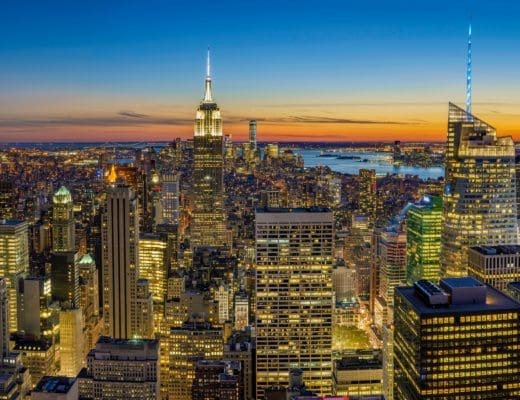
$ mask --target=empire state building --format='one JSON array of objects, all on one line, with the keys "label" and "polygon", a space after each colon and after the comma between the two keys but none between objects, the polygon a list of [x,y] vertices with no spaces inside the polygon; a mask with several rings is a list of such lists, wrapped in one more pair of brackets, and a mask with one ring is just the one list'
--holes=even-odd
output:
[{"label": "empire state building", "polygon": [[223,159],[224,161],[222,123],[219,107],[212,96],[212,83],[210,71],[210,58],[208,50],[207,68],[204,97],[197,110],[194,128],[194,169],[193,173],[194,189],[194,208],[191,223],[191,247],[206,246],[220,246],[225,245],[225,217],[223,201]]}]

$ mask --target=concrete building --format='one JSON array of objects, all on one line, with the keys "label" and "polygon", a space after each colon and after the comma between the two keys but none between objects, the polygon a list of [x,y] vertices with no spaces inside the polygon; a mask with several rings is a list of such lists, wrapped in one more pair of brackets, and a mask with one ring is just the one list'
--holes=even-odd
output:
[{"label": "concrete building", "polygon": [[274,386],[286,386],[289,382],[289,370],[296,366],[304,371],[308,388],[320,394],[331,393],[332,361],[332,283],[331,276],[333,260],[333,216],[331,210],[320,208],[308,209],[257,209],[256,214],[256,315],[257,361],[256,370],[257,388],[256,395],[257,399],[265,399],[265,389]]},{"label": "concrete building", "polygon": [[84,363],[84,350],[85,346],[84,341],[84,323],[82,310],[78,308],[74,309],[63,309],[59,312],[60,332],[60,374],[67,376],[76,376],[82,368]]},{"label": "concrete building", "polygon": [[170,400],[191,400],[193,384],[195,377],[195,370],[198,359],[213,360],[218,360],[222,359],[223,353],[223,343],[222,330],[214,328],[208,323],[201,320],[192,319],[179,328],[172,328],[169,339],[169,361],[168,370],[169,376],[164,383],[166,391]]},{"label": "concrete building", "polygon": [[105,333],[114,338],[128,339],[133,337],[137,331],[136,305],[137,291],[137,281],[139,273],[138,241],[139,235],[137,200],[133,190],[119,180],[117,184],[107,186],[107,194],[106,207],[102,219],[102,244],[103,307],[104,329]]},{"label": "concrete building", "polygon": [[381,350],[358,350],[334,362],[333,387],[334,396],[348,396],[348,398],[355,396],[383,396],[382,380],[383,380],[382,354]]},{"label": "concrete building", "polygon": [[240,361],[212,360],[200,360],[196,363],[195,370],[195,376],[193,382],[191,400],[246,400],[243,397],[243,373]]},{"label": "concrete building", "polygon": [[18,290],[19,284],[22,279],[29,271],[28,226],[26,222],[13,220],[0,220],[0,256],[2,260],[0,264],[0,276],[5,278],[9,299],[9,324],[12,331],[20,330],[18,308]]},{"label": "concrete building", "polygon": [[506,290],[509,283],[520,280],[520,245],[498,245],[496,246],[477,246],[469,248],[468,255],[468,275],[473,277],[482,282],[490,285],[502,291]]},{"label": "concrete building", "polygon": [[53,252],[75,252],[75,230],[74,207],[71,194],[65,186],[61,186],[59,190],[53,195],[52,220],[52,248]]},{"label": "concrete building", "polygon": [[80,399],[101,399],[112,400],[129,399],[152,400],[160,399],[159,354],[159,342],[155,340],[131,339],[115,339],[107,337],[101,337],[97,343],[95,348],[90,351],[87,358],[87,367],[82,370],[78,376],[78,382]]}]

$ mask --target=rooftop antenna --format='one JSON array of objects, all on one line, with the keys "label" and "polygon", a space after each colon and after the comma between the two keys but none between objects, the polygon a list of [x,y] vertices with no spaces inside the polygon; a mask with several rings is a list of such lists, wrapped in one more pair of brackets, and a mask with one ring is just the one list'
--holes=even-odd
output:
[{"label": "rooftop antenna", "polygon": [[472,89],[472,55],[471,44],[472,26],[470,21],[468,33],[467,57],[467,61],[466,92],[466,112],[471,115],[472,112],[472,93],[471,95]]}]

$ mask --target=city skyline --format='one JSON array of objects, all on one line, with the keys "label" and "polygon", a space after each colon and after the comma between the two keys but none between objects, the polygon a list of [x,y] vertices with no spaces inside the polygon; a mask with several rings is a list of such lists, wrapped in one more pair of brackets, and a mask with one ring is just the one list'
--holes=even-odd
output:
[{"label": "city skyline", "polygon": [[249,119],[258,120],[258,141],[371,141],[408,140],[443,141],[446,134],[445,118],[449,101],[464,105],[467,27],[471,19],[473,26],[473,111],[494,125],[501,134],[520,138],[517,89],[520,76],[514,67],[518,57],[513,50],[520,35],[516,22],[520,6],[503,1],[494,2],[492,7],[483,1],[454,5],[444,1],[428,6],[405,1],[390,4],[375,1],[365,5],[329,1],[322,6],[264,3],[239,7],[233,2],[217,6],[208,4],[202,13],[198,6],[157,1],[145,8],[140,2],[101,4],[95,3],[87,9],[79,5],[44,7],[36,3],[28,9],[6,6],[6,23],[1,29],[0,56],[4,62],[0,70],[0,142],[107,141],[170,140],[174,137],[190,138],[193,130],[192,110],[200,101],[206,46],[211,45],[216,100],[222,108],[224,132],[239,141],[247,139]]}]

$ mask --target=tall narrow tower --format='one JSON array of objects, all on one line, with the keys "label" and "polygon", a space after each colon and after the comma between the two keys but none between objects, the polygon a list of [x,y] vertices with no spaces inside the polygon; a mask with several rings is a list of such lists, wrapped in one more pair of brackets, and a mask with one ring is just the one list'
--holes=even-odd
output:
[{"label": "tall narrow tower", "polygon": [[109,186],[107,192],[106,208],[103,218],[102,226],[103,256],[102,272],[103,280],[103,313],[105,329],[105,333],[113,338],[130,339],[138,332],[135,308],[137,296],[138,260],[138,217],[137,200],[133,191],[130,187],[119,181],[117,184]]},{"label": "tall narrow tower", "polygon": [[511,136],[499,137],[495,128],[470,113],[471,103],[471,24],[469,30],[467,70],[466,110],[449,103],[449,110],[445,173],[445,181],[441,236],[441,256],[440,277],[458,277],[466,275],[468,264],[468,250],[470,246],[485,245],[516,244],[518,239],[515,162],[515,147]]},{"label": "tall narrow tower", "polygon": [[59,190],[53,195],[53,215],[52,226],[53,240],[52,240],[54,252],[72,252],[75,248],[75,223],[74,218],[72,197],[69,191],[65,186],[61,186]]},{"label": "tall narrow tower", "polygon": [[194,189],[194,207],[191,225],[191,241],[192,247],[203,246],[220,246],[225,244],[225,220],[223,190],[223,159],[224,161],[222,123],[219,107],[213,99],[212,90],[212,83],[210,67],[210,55],[208,49],[207,64],[207,72],[205,82],[205,90],[204,97],[197,110],[194,131],[194,169],[193,173]]},{"label": "tall narrow tower", "polygon": [[472,28],[470,23],[468,33],[467,57],[466,92],[466,111],[469,116],[473,110],[471,110],[472,96],[471,98],[472,92],[472,59],[471,40]]}]

